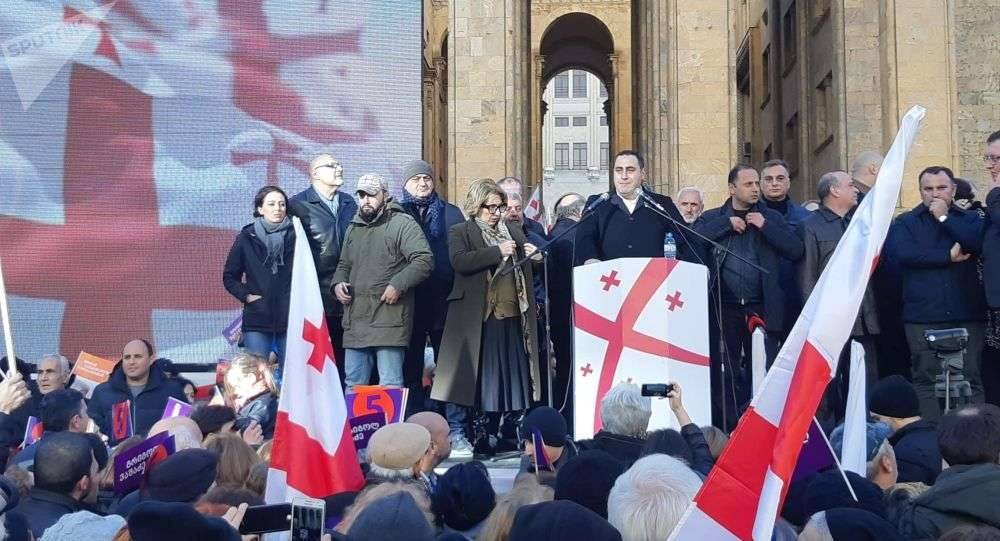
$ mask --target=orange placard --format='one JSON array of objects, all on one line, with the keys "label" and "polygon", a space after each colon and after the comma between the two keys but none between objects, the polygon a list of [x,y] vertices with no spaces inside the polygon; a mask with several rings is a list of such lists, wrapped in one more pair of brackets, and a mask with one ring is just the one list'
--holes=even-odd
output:
[{"label": "orange placard", "polygon": [[82,351],[79,355],[72,371],[77,377],[86,379],[99,384],[108,380],[110,375],[118,361],[109,360]]}]

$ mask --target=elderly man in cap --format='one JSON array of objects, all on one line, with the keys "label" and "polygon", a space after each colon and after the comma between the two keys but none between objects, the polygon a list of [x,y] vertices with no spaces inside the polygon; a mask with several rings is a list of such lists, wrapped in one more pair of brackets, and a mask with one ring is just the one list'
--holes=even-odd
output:
[{"label": "elderly man in cap", "polygon": [[367,449],[368,453],[369,469],[365,484],[370,485],[396,481],[420,481],[430,493],[431,488],[422,475],[422,465],[435,450],[431,443],[431,436],[427,429],[415,423],[403,422],[386,425],[378,430],[371,436]]},{"label": "elderly man in cap", "polygon": [[[454,272],[450,262],[448,248],[448,228],[465,221],[462,211],[456,206],[441,199],[436,192],[436,179],[430,164],[421,160],[414,160],[403,165],[403,189],[401,206],[420,226],[427,240],[434,257],[434,264],[430,277],[415,288],[415,311],[411,337],[404,364],[404,383],[409,390],[408,409],[410,414],[426,409],[423,382],[425,348],[430,345],[434,352],[435,362],[440,348],[448,305],[447,298],[452,289]],[[464,415],[455,408],[446,412],[459,423],[464,423]],[[471,455],[471,445],[468,450]]]},{"label": "elderly man in cap", "polygon": [[[311,186],[288,200],[290,214],[299,217],[306,232],[313,255],[318,276],[331,340],[338,360],[343,359],[343,334],[342,319],[343,307],[332,292],[333,279],[341,254],[341,247],[349,225],[357,210],[357,205],[353,197],[339,192],[343,184],[343,166],[329,154],[320,154],[313,159],[310,165]],[[337,366],[344,366],[339,361]]]},{"label": "elderly man in cap", "polygon": [[404,385],[403,366],[405,352],[410,340],[414,305],[414,288],[430,276],[435,261],[421,227],[389,195],[383,178],[374,174],[366,174],[359,178],[357,189],[360,208],[348,229],[341,256],[333,281],[335,295],[344,306],[345,383],[348,388],[369,384],[373,365],[377,362],[380,385],[399,387]]}]

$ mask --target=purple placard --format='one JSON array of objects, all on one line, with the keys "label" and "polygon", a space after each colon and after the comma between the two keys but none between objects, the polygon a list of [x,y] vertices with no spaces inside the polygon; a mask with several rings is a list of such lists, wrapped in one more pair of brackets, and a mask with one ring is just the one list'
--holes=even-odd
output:
[{"label": "purple placard", "polygon": [[226,341],[231,345],[235,345],[238,341],[238,336],[241,330],[242,322],[243,318],[241,313],[232,321],[223,329],[222,334]]},{"label": "purple placard", "polygon": [[532,439],[534,451],[535,465],[535,470],[536,474],[539,470],[552,471],[552,466],[544,446],[544,441],[540,431],[537,427],[532,430]]},{"label": "purple placard", "polygon": [[193,406],[177,399],[173,397],[169,397],[163,413],[160,419],[166,419],[174,417],[190,417],[190,415],[193,410]]},{"label": "purple placard", "polygon": [[357,450],[360,451],[365,450],[372,435],[380,428],[386,425],[384,413],[372,413],[348,419],[351,426],[352,437]]},{"label": "purple placard", "polygon": [[150,463],[161,460],[174,453],[175,448],[174,437],[165,431],[151,437],[136,446],[121,453],[114,458],[114,490],[116,494],[123,495],[133,491],[140,487]]},{"label": "purple placard", "polygon": [[356,386],[354,391],[345,394],[348,412],[348,416],[352,418],[373,413],[383,413],[388,423],[390,424],[402,421],[405,411],[408,394],[407,388],[389,388],[378,386]]},{"label": "purple placard", "polygon": [[818,424],[814,419],[811,424],[798,459],[793,476],[793,482],[802,479],[807,478],[816,473],[836,465],[836,460]]}]

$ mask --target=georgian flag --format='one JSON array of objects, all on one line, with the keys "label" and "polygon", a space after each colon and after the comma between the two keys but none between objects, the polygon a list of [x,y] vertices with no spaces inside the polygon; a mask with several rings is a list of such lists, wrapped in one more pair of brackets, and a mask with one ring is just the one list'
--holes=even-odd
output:
[{"label": "georgian flag", "polygon": [[804,438],[826,387],[835,371],[841,350],[848,339],[871,273],[874,269],[896,207],[907,154],[926,110],[916,105],[904,116],[900,129],[879,173],[874,189],[864,198],[767,376],[761,389],[740,421],[729,444],[671,536],[671,540],[701,539],[724,540],[769,540],[795,468]]},{"label": "georgian flag", "polygon": [[294,217],[295,242],[282,390],[280,398],[265,500],[270,504],[289,502],[295,497],[322,498],[339,492],[359,490],[364,483],[348,421],[347,407],[342,390],[323,308],[317,274],[308,241],[299,219]]},{"label": "georgian flag", "polygon": [[523,211],[525,218],[533,220],[541,224],[547,232],[549,227],[547,216],[542,210],[541,193],[541,186],[536,187]]}]

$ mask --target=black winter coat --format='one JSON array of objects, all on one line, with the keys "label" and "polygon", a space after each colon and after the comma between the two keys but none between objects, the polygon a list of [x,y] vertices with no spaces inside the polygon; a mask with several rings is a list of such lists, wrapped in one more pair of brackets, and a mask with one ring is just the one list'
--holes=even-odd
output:
[{"label": "black winter coat", "polygon": [[982,246],[983,275],[987,304],[991,309],[1000,309],[1000,188],[993,188],[988,194],[986,199],[987,223]]},{"label": "black winter coat", "polygon": [[315,263],[326,313],[333,316],[341,316],[344,307],[336,298],[332,290],[332,281],[339,262],[343,242],[346,236],[346,231],[358,209],[356,201],[349,193],[341,191],[337,197],[338,211],[335,217],[316,190],[312,186],[289,199],[289,214],[299,217],[308,236]]},{"label": "black winter coat", "polygon": [[443,329],[447,311],[447,297],[453,287],[454,271],[450,263],[448,247],[448,231],[452,226],[465,222],[465,217],[460,209],[455,205],[445,202],[443,219],[446,226],[441,236],[435,238],[429,228],[430,224],[422,220],[417,206],[412,203],[401,203],[402,208],[420,225],[433,255],[434,265],[430,276],[415,287],[415,317],[429,319],[429,328],[436,330]]},{"label": "black winter coat", "polygon": [[921,419],[900,429],[889,437],[889,442],[893,447],[898,467],[898,483],[917,482],[932,486],[942,470],[942,459],[937,439],[936,426],[933,421]]},{"label": "black winter coat", "polygon": [[66,495],[36,488],[32,488],[28,497],[22,500],[13,511],[20,514],[27,520],[29,528],[36,539],[41,539],[44,531],[58,522],[62,516],[76,512],[84,509],[83,505],[78,501]]},{"label": "black winter coat", "polygon": [[109,379],[96,387],[89,402],[88,413],[100,429],[109,439],[108,443],[112,446],[116,444],[111,424],[113,406],[127,400],[131,401],[131,412],[134,434],[145,434],[161,418],[168,399],[172,397],[186,403],[187,399],[181,383],[167,377],[155,361],[150,368],[149,378],[146,386],[138,396],[133,398],[120,363],[116,366]]},{"label": "black winter coat", "polygon": [[[691,262],[700,263],[701,256],[691,248],[696,247],[694,237],[684,233],[671,222],[649,207],[645,201],[640,200],[633,213],[629,214],[624,208],[624,204],[618,195],[612,195],[608,201],[600,204],[585,215],[576,235],[576,264],[581,264],[590,259],[607,260],[630,257],[663,257],[663,244],[667,233],[673,234],[677,248],[678,259]],[[670,197],[647,191],[648,196],[661,205],[677,222],[684,223],[683,219]],[[591,196],[587,202],[588,207],[598,196]]]},{"label": "black winter coat", "polygon": [[[908,323],[935,323],[984,320],[986,310],[984,294],[978,277],[977,256],[981,251],[984,221],[977,213],[966,211],[954,206],[949,210],[948,219],[943,223],[938,222],[922,202],[912,210],[900,216],[893,225],[893,246],[902,269],[903,283],[903,322]],[[973,254],[972,258],[960,263],[952,263],[949,252],[955,242],[960,244],[964,252]]]},{"label": "black winter coat", "polygon": [[[769,272],[761,277],[762,282],[766,329],[771,332],[779,332],[786,329],[786,323],[785,310],[785,288],[791,289],[796,287],[795,283],[784,284],[780,283],[780,267],[782,259],[799,260],[803,254],[803,242],[788,226],[781,214],[769,208],[763,202],[758,202],[750,211],[762,213],[766,221],[759,231],[762,239],[757,255],[760,266]],[[729,246],[737,233],[732,229],[730,218],[735,215],[730,198],[721,207],[705,211],[694,224],[694,229],[700,233],[724,246]],[[709,286],[714,295],[718,290],[716,283],[719,278],[716,269],[729,254],[713,248],[709,257],[718,260],[718,265],[709,263],[713,283]]]},{"label": "black winter coat", "polygon": [[[257,237],[252,223],[243,228],[237,237],[228,255],[223,272],[223,282],[227,291],[243,304],[243,317],[242,328],[243,332],[252,331],[268,333],[281,333],[286,331],[287,323],[295,240],[294,230],[288,230],[284,243],[284,265],[279,266],[276,274],[272,274],[271,268],[264,264],[267,254],[266,245]],[[246,298],[250,293],[263,297],[251,303],[246,303]]]}]

